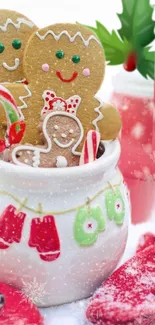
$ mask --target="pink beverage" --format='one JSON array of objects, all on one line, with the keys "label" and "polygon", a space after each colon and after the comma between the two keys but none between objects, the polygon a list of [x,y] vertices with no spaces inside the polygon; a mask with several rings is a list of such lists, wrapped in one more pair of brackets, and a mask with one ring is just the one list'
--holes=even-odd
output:
[{"label": "pink beverage", "polygon": [[146,221],[150,217],[155,205],[155,114],[154,91],[153,81],[150,79],[148,80],[144,78],[136,71],[131,74],[121,69],[120,73],[115,76],[113,82],[114,89],[112,94],[111,101],[119,110],[121,115],[123,126],[121,134],[121,146],[122,150],[119,165],[130,191],[132,211],[132,222],[137,223]]}]

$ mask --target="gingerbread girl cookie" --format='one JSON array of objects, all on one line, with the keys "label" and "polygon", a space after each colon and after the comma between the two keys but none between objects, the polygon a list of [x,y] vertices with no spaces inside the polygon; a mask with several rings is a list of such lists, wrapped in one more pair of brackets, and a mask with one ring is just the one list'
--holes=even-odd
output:
[{"label": "gingerbread girl cookie", "polygon": [[[95,34],[90,30],[77,24],[56,24],[37,31],[30,38],[25,49],[23,63],[24,76],[28,81],[28,86],[32,95],[26,101],[28,108],[23,111],[27,127],[23,142],[29,142],[33,144],[40,144],[40,138],[37,130],[37,126],[41,114],[51,110],[55,106],[61,110],[63,105],[66,107],[67,98],[73,97],[78,99],[68,104],[68,108],[73,110],[76,106],[76,101],[80,100],[80,103],[77,115],[83,126],[85,136],[89,129],[95,129],[101,132],[101,139],[112,139],[116,138],[121,127],[121,123],[119,115],[116,109],[110,105],[104,104],[96,98],[95,94],[99,89],[103,80],[105,68],[105,59],[103,50],[101,45]],[[82,146],[82,142],[79,149],[80,152]]]},{"label": "gingerbread girl cookie", "polygon": [[[20,145],[11,148],[8,157],[8,152],[4,155],[6,160],[8,160],[18,165],[26,165],[31,166],[36,168],[41,167],[45,167],[45,168],[74,166],[79,164],[79,159],[80,154],[76,150],[78,146],[81,142],[84,134],[82,125],[79,119],[77,118],[76,113],[77,108],[73,110],[62,107],[61,111],[57,110],[57,106],[55,105],[50,112],[43,116],[42,119],[43,120],[39,126],[39,131],[40,129],[42,139],[45,144],[44,146]],[[77,100],[74,97],[73,100]]]},{"label": "gingerbread girl cookie", "polygon": [[[1,9],[0,12],[0,83],[9,83],[24,80],[24,75],[22,69],[22,62],[24,49],[27,42],[30,36],[33,32],[37,30],[37,28],[32,21],[31,22],[28,18],[21,14],[10,10],[5,10]],[[4,137],[6,129],[6,121],[4,111],[0,108],[0,138]],[[18,90],[21,96],[25,97],[28,95],[29,91],[22,87]],[[16,95],[16,101],[19,106],[23,107],[23,103]],[[12,90],[11,86],[9,90],[14,94],[14,87]],[[25,93],[27,90],[27,95]]]}]

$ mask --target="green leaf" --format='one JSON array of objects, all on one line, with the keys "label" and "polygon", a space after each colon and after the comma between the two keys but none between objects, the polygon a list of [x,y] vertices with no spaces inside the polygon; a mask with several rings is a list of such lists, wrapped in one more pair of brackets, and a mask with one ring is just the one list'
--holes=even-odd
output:
[{"label": "green leaf", "polygon": [[122,0],[123,7],[123,11],[120,15],[119,13],[118,16],[121,22],[122,26],[118,31],[122,39],[125,37],[128,40],[133,42],[136,47],[140,46],[144,47],[151,43],[154,39],[154,34],[155,22],[152,20],[153,10],[149,2],[149,0]]},{"label": "green leaf", "polygon": [[131,45],[125,38],[123,42],[119,37],[118,34],[114,31],[113,30],[111,34],[100,22],[97,21],[96,24],[96,29],[93,28],[93,30],[97,35],[104,49],[106,58],[109,64],[114,65],[120,64],[123,63],[131,49]]},{"label": "green leaf", "polygon": [[147,47],[142,50],[140,54],[139,52],[137,68],[140,73],[146,78],[150,77],[151,78],[154,80],[155,74],[155,53],[154,51],[150,52],[149,49],[151,48]]}]

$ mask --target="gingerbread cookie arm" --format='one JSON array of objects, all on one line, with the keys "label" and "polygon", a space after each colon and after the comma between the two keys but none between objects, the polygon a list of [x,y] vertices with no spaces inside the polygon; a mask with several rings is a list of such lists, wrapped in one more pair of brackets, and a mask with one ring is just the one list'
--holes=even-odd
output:
[{"label": "gingerbread cookie arm", "polygon": [[12,83],[8,84],[6,84],[5,87],[10,91],[16,102],[19,109],[22,109],[20,110],[27,108],[27,98],[31,97],[31,93],[29,87],[26,85],[22,83],[16,83],[18,84]]},{"label": "gingerbread cookie arm", "polygon": [[[25,119],[24,118],[24,109],[28,108],[27,107],[27,97],[28,99],[31,95],[31,93],[27,85],[22,84],[8,83],[9,84],[5,84],[5,88],[7,88],[10,92],[12,95],[17,105],[17,106],[21,111],[21,120]],[[7,123],[5,111],[4,112],[1,102],[0,105],[0,138],[2,138],[3,140],[7,127]]]},{"label": "gingerbread cookie arm", "polygon": [[120,116],[118,110],[113,106],[109,104],[105,103],[100,109],[100,111],[103,116],[103,118],[98,121],[97,124],[98,127],[101,135],[101,139],[104,140],[110,140],[115,139],[118,135],[121,129],[122,125]]}]

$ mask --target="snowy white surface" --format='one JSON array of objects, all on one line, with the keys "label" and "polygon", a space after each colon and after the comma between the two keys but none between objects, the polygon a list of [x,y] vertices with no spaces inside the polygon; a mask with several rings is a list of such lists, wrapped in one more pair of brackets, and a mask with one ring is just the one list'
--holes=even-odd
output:
[{"label": "snowy white surface", "polygon": [[[74,303],[56,307],[50,308],[46,308],[41,310],[43,317],[44,315],[45,321],[45,325],[89,325],[90,323],[86,320],[85,316],[85,312],[87,304],[88,304],[88,300],[84,300],[86,301],[82,301]],[[150,222],[133,226],[132,224],[130,227],[129,236],[127,245],[126,250],[123,257],[121,261],[121,264],[125,262],[127,260],[132,256],[134,255],[135,251],[140,235],[141,235],[149,231],[155,233],[155,221],[150,221]]]}]

